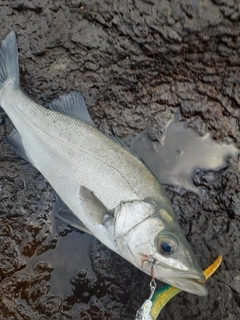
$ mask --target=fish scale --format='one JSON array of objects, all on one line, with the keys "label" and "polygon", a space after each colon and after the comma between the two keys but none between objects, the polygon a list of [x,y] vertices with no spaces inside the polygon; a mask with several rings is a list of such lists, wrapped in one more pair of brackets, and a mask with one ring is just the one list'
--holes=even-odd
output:
[{"label": "fish scale", "polygon": [[53,101],[51,110],[47,109],[36,103],[25,94],[19,86],[17,47],[15,35],[12,31],[3,42],[0,51],[0,103],[12,121],[17,130],[9,136],[9,140],[22,157],[28,159],[45,177],[72,212],[73,216],[66,214],[60,216],[71,224],[94,235],[107,246],[129,261],[138,268],[151,275],[154,264],[154,274],[156,278],[190,292],[201,295],[206,295],[207,289],[203,284],[204,276],[195,256],[178,223],[170,201],[163,187],[141,160],[132,153],[122,142],[113,140],[102,133],[95,127],[89,115],[83,99],[79,93],[71,93]]},{"label": "fish scale", "polygon": [[[89,161],[92,166],[99,166],[96,163],[100,161],[99,169],[106,164],[106,171],[100,170],[93,170],[99,172],[95,177],[99,182],[104,181],[104,188],[102,192],[108,195],[101,197],[101,192],[99,190],[90,189],[99,194],[103,203],[106,198],[113,202],[108,207],[113,209],[119,202],[119,198],[113,184],[108,187],[106,181],[113,179],[106,174],[109,168],[114,170],[111,175],[118,173],[124,182],[123,189],[126,189],[126,197],[122,198],[122,201],[127,201],[133,199],[143,199],[149,196],[153,196],[154,190],[156,199],[159,198],[160,185],[144,165],[122,147],[104,135],[100,134],[99,130],[95,129],[84,123],[59,113],[46,109],[35,103],[30,99],[20,90],[15,90],[16,97],[11,99],[11,104],[12,108],[8,108],[8,113],[18,131],[21,131],[21,135],[24,146],[29,152],[31,158],[36,168],[44,175],[46,170],[45,166],[47,154],[55,153],[55,155],[49,155],[51,161],[57,160],[65,169],[62,179],[66,176],[70,174],[72,169],[80,177],[77,184],[81,185],[81,180],[85,180],[89,174],[83,173],[86,169],[86,162]],[[7,92],[1,100],[2,106],[9,103],[7,98],[11,95]],[[48,177],[49,182],[54,186],[54,181]],[[18,104],[17,113],[15,110]],[[28,135],[30,131],[33,135]],[[36,145],[36,150],[32,147]],[[125,162],[127,157],[127,167]],[[93,171],[89,170],[91,175]],[[61,130],[64,126],[65,130]],[[139,172],[141,176],[139,179]]]}]

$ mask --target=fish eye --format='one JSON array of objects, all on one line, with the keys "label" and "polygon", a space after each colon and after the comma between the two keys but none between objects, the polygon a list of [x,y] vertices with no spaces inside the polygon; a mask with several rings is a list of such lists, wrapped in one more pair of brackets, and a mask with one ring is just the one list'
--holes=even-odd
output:
[{"label": "fish eye", "polygon": [[169,255],[173,253],[177,249],[178,245],[178,243],[176,239],[171,236],[167,235],[163,235],[165,236],[160,236],[157,241],[157,247],[159,252],[164,255]]}]

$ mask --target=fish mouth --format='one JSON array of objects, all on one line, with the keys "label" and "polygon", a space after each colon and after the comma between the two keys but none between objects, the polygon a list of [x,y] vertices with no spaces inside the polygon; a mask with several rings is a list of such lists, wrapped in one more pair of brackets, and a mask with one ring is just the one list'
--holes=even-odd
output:
[{"label": "fish mouth", "polygon": [[205,284],[206,280],[206,279],[202,271],[192,271],[190,270],[186,271],[182,271],[178,269],[168,267],[168,270],[157,270],[157,268],[158,264],[156,264],[152,261],[148,260],[149,264],[154,270],[154,277],[159,280],[169,284],[182,290],[199,296],[207,296],[208,294],[208,290]]},{"label": "fish mouth", "polygon": [[[163,280],[162,276],[162,281],[163,281],[184,291],[201,296],[207,296],[208,294],[208,290],[205,284],[206,280],[206,279],[203,273],[197,273],[189,272],[189,274],[188,274],[181,272],[177,272],[174,274],[172,274],[169,278],[168,275],[165,275]],[[158,278],[157,275],[156,278]]]},{"label": "fish mouth", "polygon": [[166,282],[169,284],[189,293],[198,295],[199,296],[207,296],[208,294],[208,290],[205,284],[205,281],[200,280],[195,278],[181,278],[175,277],[177,278],[164,278],[164,282]]}]

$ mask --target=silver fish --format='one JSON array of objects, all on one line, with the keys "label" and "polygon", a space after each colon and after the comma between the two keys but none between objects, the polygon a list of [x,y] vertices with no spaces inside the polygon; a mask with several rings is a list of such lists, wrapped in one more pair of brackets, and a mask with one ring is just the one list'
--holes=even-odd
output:
[{"label": "silver fish", "polygon": [[77,224],[79,228],[92,234],[108,247],[149,275],[154,267],[154,276],[158,279],[188,292],[203,296],[207,294],[207,290],[203,282],[205,278],[195,256],[178,223],[169,199],[165,191],[158,181],[140,159],[124,146],[122,142],[107,137],[96,128],[88,113],[85,103],[81,95],[75,92],[63,96],[56,100],[50,105],[50,109],[46,109],[29,98],[21,89],[19,83],[18,55],[15,33],[11,31],[2,43],[0,51],[0,104],[12,121],[16,129],[10,135],[8,139],[22,157],[29,160],[31,164],[41,172],[75,216],[73,224]]}]

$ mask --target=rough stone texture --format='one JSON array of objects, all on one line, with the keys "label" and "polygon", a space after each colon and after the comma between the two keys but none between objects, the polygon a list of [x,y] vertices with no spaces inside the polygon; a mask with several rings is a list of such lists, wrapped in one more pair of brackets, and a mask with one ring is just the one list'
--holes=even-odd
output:
[{"label": "rough stone texture", "polygon": [[[83,95],[95,122],[106,133],[112,132],[121,138],[147,129],[152,140],[160,140],[167,121],[175,112],[179,119],[186,118],[199,133],[212,132],[215,140],[233,142],[240,148],[239,122],[240,118],[240,4],[237,0],[186,0],[90,1],[18,0],[8,1],[0,0],[1,39],[11,30],[17,31],[22,87],[37,101],[46,104],[63,93],[78,89]],[[10,132],[12,125],[5,113],[0,109],[0,319],[91,319],[133,319],[137,309],[148,294],[148,284],[149,278],[106,249],[101,248],[102,255],[110,255],[106,261],[101,257],[99,267],[94,269],[98,277],[97,283],[85,284],[91,281],[80,274],[76,277],[72,296],[65,296],[64,292],[54,295],[48,294],[51,269],[47,264],[28,265],[28,258],[55,247],[59,237],[52,227],[51,213],[53,204],[52,189],[39,173],[24,161],[19,159],[5,140],[4,135]],[[202,198],[190,193],[177,194],[172,186],[167,187],[179,219],[203,266],[207,267],[220,252],[224,257],[221,269],[209,282],[210,296],[205,299],[182,293],[169,303],[160,315],[162,319],[187,319],[238,320],[240,315],[240,298],[239,294],[240,260],[239,254],[240,242],[240,164],[231,160],[229,167],[218,172],[197,171],[193,179],[197,185],[206,187]],[[121,276],[122,283],[118,280],[117,275]]]}]

